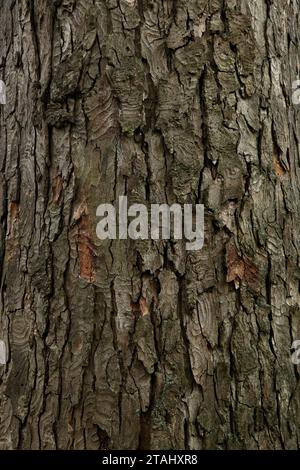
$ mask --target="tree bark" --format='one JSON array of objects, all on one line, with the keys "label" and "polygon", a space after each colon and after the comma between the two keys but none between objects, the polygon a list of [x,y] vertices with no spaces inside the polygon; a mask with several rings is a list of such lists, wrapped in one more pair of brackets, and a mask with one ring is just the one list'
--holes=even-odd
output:
[{"label": "tree bark", "polygon": [[[292,83],[299,76],[299,1],[293,0],[0,0],[0,78],[6,83],[7,103],[1,106],[0,154],[0,264],[1,283],[0,339],[6,343],[7,363],[0,366],[0,449],[299,449],[300,396],[298,368],[291,361],[291,343],[300,338],[299,189],[300,135],[298,106],[292,104]],[[116,203],[121,195],[127,195],[130,203],[205,204],[205,242],[203,250],[187,253],[184,242],[115,240],[100,241],[96,235],[96,209],[100,203]]]}]

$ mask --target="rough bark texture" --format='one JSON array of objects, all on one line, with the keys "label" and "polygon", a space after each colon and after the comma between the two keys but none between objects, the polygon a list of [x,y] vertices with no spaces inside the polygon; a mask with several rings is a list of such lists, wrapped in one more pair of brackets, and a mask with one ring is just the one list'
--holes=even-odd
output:
[{"label": "rough bark texture", "polygon": [[[293,340],[300,339],[299,248],[300,154],[299,108],[292,105],[291,83],[299,77],[299,0],[0,0],[0,78],[7,84],[7,104],[1,107],[0,153],[0,240],[1,286],[0,338],[5,341],[9,355],[7,364],[0,367],[0,448],[5,449],[258,449],[299,448],[300,402],[299,371],[291,362],[290,348]],[[206,212],[206,242],[202,251],[186,253],[184,242],[124,241],[99,241],[96,236],[96,208],[100,203],[117,201],[120,195],[127,195],[130,203],[205,203]]]}]

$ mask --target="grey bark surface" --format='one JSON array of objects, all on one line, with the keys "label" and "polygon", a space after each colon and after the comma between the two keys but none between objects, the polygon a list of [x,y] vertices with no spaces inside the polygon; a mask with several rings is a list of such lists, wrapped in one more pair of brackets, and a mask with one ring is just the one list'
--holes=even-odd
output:
[{"label": "grey bark surface", "polygon": [[[300,32],[299,0],[0,0],[0,77],[7,85],[7,104],[1,106],[0,151],[0,338],[6,342],[8,362],[0,367],[0,449],[299,449],[300,397],[299,370],[291,361],[290,344],[300,338],[299,250],[300,152],[299,107],[292,105],[291,83],[299,76]],[[150,241],[100,241],[96,235],[96,207],[102,203],[116,203],[120,195],[127,195],[130,203],[205,203],[205,247],[200,251],[186,252],[184,242]]]}]

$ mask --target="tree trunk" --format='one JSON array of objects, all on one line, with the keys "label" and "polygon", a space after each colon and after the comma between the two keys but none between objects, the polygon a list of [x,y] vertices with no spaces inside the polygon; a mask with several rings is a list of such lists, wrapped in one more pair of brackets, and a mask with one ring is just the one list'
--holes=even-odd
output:
[{"label": "tree trunk", "polygon": [[[299,447],[300,394],[298,369],[291,360],[291,344],[300,337],[299,242],[299,107],[292,103],[292,83],[299,77],[299,1],[273,0],[0,0],[0,77],[6,85],[6,104],[1,106],[0,161],[0,245],[1,285],[0,338],[6,345],[7,363],[0,366],[0,448],[7,449],[290,449]],[[205,204],[205,242],[202,250],[187,252],[184,241],[98,240],[96,209],[100,203],[116,203],[121,195],[127,195],[130,203]]]}]

